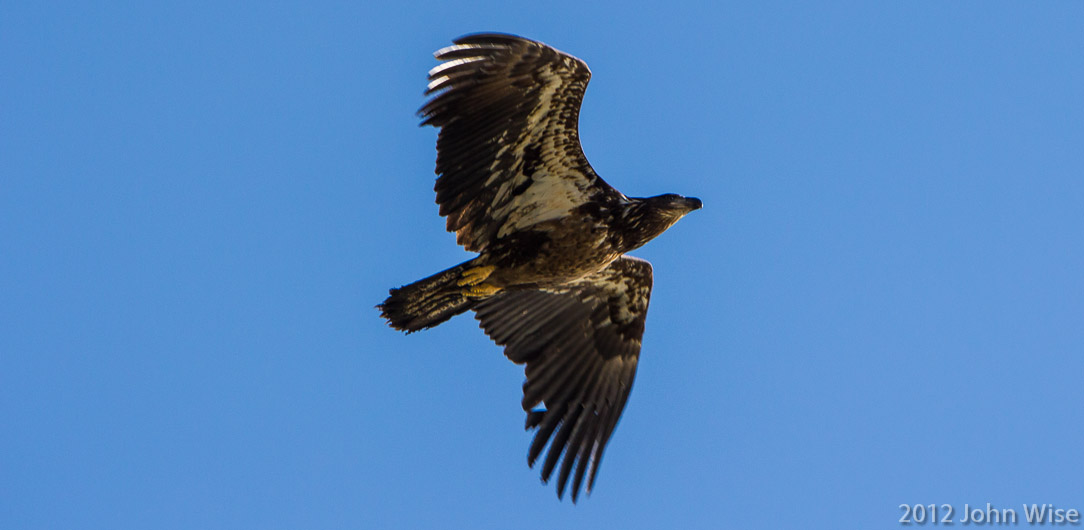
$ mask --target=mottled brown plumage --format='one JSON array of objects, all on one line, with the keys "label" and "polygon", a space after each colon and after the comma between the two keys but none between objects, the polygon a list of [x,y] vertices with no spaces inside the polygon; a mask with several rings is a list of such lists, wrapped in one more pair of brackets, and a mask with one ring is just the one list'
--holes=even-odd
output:
[{"label": "mottled brown plumage", "polygon": [[441,214],[447,218],[447,228],[466,249],[481,253],[476,258],[396,290],[378,307],[393,328],[411,332],[437,325],[472,308],[483,329],[514,363],[526,364],[523,404],[529,429],[538,429],[528,455],[530,465],[549,447],[541,470],[544,481],[557,469],[559,497],[572,477],[572,497],[575,502],[586,476],[588,492],[592,489],[602,454],[625,405],[635,375],[652,282],[651,266],[645,261],[623,255],[662,233],[686,213],[701,207],[700,200],[671,194],[647,198],[630,198],[605,183],[588,164],[578,139],[578,114],[590,73],[584,62],[538,42],[503,34],[466,35],[435,54],[442,63],[430,71],[428,93],[434,95],[419,112],[424,124],[439,127],[435,189]]}]

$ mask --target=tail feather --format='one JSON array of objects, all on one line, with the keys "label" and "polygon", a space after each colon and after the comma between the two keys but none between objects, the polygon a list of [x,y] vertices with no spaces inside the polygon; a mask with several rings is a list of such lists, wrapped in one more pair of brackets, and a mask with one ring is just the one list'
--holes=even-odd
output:
[{"label": "tail feather", "polygon": [[482,298],[466,296],[459,282],[464,272],[472,266],[472,260],[399,288],[390,289],[390,296],[381,304],[377,306],[384,318],[388,320],[390,326],[403,331],[412,332],[438,325],[457,315],[470,309],[479,302]]}]

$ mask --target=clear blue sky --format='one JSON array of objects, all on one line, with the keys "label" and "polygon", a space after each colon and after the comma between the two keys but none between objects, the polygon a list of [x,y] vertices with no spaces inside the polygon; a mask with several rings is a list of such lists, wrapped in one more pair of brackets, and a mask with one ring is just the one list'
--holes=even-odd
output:
[{"label": "clear blue sky", "polygon": [[[896,528],[902,503],[1012,506],[1036,502],[1084,508],[1084,2],[975,0],[884,2],[669,2],[651,6],[616,2],[4,2],[0,10],[0,526],[6,529],[643,528]],[[520,391],[523,376],[466,316],[409,337],[386,328],[374,307],[388,290],[466,259],[437,215],[432,189],[435,130],[416,126],[432,52],[460,35],[487,29],[537,38],[587,60],[593,71],[580,126],[587,156],[608,181],[631,196],[673,192],[702,198],[706,206],[636,253],[655,266],[655,286],[636,384],[591,496],[573,506],[527,468]]]}]

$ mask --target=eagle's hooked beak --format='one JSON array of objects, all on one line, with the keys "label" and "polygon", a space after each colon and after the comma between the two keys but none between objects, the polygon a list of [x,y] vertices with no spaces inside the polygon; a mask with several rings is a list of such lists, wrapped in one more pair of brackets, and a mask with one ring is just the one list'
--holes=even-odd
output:
[{"label": "eagle's hooked beak", "polygon": [[700,199],[693,197],[685,197],[684,200],[688,211],[692,211],[700,209],[704,206]]}]

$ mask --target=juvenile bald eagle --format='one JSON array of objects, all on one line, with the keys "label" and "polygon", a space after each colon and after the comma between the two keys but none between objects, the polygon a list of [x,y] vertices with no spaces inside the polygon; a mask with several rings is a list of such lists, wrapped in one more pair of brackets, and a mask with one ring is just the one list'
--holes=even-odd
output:
[{"label": "juvenile bald eagle", "polygon": [[547,482],[560,459],[557,493],[561,498],[569,477],[573,477],[571,496],[575,503],[588,468],[587,492],[592,490],[604,449],[623,410],[634,379],[652,284],[652,269],[648,262],[624,255],[665,231],[684,215],[703,206],[700,200],[672,194],[646,198],[629,198],[603,181],[584,158],[578,135],[578,115],[591,72],[583,61],[538,42],[503,34],[466,35],[434,54],[441,63],[430,71],[427,95],[434,95],[419,111],[424,124],[438,127],[435,192],[440,214],[447,218],[447,230],[456,232],[457,242],[480,256],[429,277],[391,291],[379,308],[392,327],[411,332],[434,326],[471,309],[482,327],[514,363],[526,364],[522,406],[527,413],[526,428],[537,430],[527,458],[531,467],[549,444],[541,475]]}]

